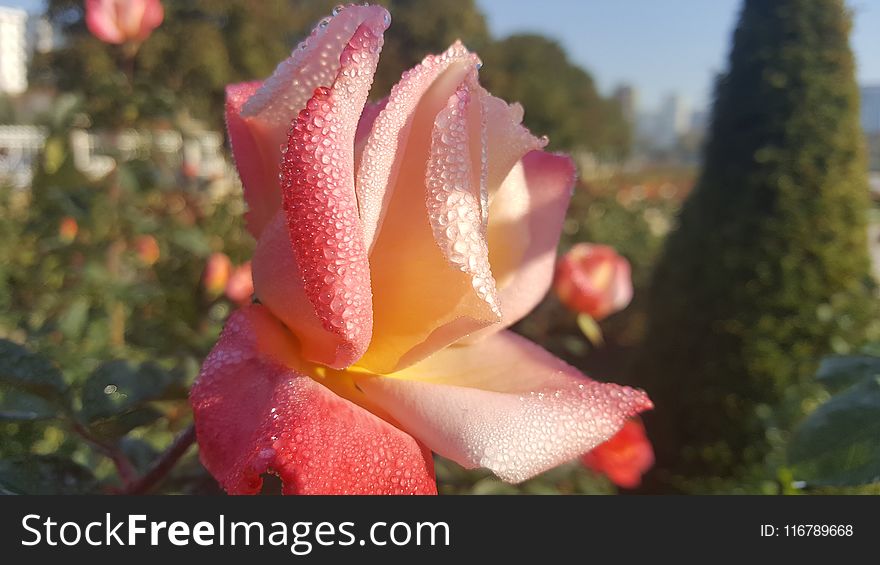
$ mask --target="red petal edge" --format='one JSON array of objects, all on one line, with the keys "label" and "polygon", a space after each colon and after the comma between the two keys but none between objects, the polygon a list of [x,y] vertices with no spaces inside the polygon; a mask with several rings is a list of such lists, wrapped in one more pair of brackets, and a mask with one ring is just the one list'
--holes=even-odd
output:
[{"label": "red petal edge", "polygon": [[337,395],[313,379],[285,366],[265,350],[291,339],[280,323],[263,306],[255,305],[237,311],[230,317],[218,342],[205,361],[191,394],[202,463],[229,494],[253,494],[261,491],[264,473],[276,474],[283,481],[283,494],[437,494],[431,453],[412,437],[361,407]]}]

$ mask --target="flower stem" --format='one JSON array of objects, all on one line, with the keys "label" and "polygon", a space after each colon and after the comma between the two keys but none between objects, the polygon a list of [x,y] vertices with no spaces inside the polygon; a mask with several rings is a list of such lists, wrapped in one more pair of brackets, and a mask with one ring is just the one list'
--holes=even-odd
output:
[{"label": "flower stem", "polygon": [[122,494],[145,494],[163,479],[195,441],[195,432],[194,425],[191,425],[178,435],[173,443],[159,458],[145,475],[127,486]]},{"label": "flower stem", "polygon": [[86,427],[74,418],[70,418],[71,426],[74,432],[91,444],[103,454],[111,460],[116,468],[125,489],[128,489],[135,481],[137,474],[135,468],[126,456],[116,447],[107,443],[93,435]]}]

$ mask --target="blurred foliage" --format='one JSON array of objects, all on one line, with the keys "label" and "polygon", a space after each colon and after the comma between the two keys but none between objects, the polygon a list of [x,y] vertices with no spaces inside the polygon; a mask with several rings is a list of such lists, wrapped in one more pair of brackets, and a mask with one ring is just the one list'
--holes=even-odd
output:
[{"label": "blurred foliage", "polygon": [[789,459],[794,479],[802,482],[804,487],[849,487],[875,483],[880,487],[880,357],[869,355],[827,357],[822,363],[817,374],[818,381],[830,390],[838,392],[812,412],[795,430],[788,448]]},{"label": "blurred foliage", "polygon": [[481,70],[481,80],[493,94],[506,100],[520,102],[526,110],[524,122],[533,132],[550,136],[553,148],[568,149],[584,149],[611,158],[626,157],[631,144],[630,129],[617,102],[600,96],[590,75],[585,71],[568,60],[566,53],[557,42],[538,35],[524,34],[509,37],[493,43],[479,53],[485,65]]},{"label": "blurred foliage", "polygon": [[876,305],[871,292],[865,225],[869,205],[853,58],[848,43],[850,20],[841,0],[787,0],[773,3],[746,0],[734,38],[729,70],[719,81],[703,173],[684,207],[657,266],[649,296],[647,338],[632,372],[631,381],[646,388],[658,408],[646,419],[659,456],[655,488],[663,488],[681,478],[715,476],[732,480],[773,468],[787,431],[823,395],[812,378],[819,358],[828,353],[851,351],[877,332]]},{"label": "blurred foliage", "polygon": [[48,16],[65,32],[67,47],[36,57],[31,70],[32,82],[57,86],[61,91],[82,93],[86,101],[86,111],[97,126],[126,126],[157,119],[168,119],[185,110],[218,130],[222,128],[225,85],[269,76],[279,62],[285,58],[307,28],[314,24],[326,10],[323,2],[311,1],[263,0],[259,2],[245,2],[233,0],[182,0],[164,3],[165,19],[131,59],[124,47],[107,45],[91,35],[85,27],[83,2],[76,0],[48,0]]},{"label": "blurred foliage", "polygon": [[[337,0],[270,0],[247,2],[240,0],[184,0],[165,3],[166,19],[130,60],[124,48],[104,44],[89,33],[84,24],[82,2],[74,0],[49,0],[49,16],[66,31],[68,47],[36,57],[31,70],[31,82],[83,94],[86,112],[97,126],[128,126],[149,121],[173,121],[185,113],[220,131],[223,127],[224,89],[227,84],[266,78],[321,17],[330,13]],[[371,96],[376,99],[386,96],[403,72],[420,62],[426,54],[443,52],[458,38],[484,58],[482,78],[494,95],[523,104],[527,110],[524,122],[538,135],[549,135],[553,149],[583,149],[613,156],[626,155],[630,144],[630,132],[616,103],[599,95],[589,74],[569,61],[559,44],[539,36],[516,36],[496,42],[489,34],[484,17],[473,0],[426,1],[422,0],[379,0],[392,13],[392,24],[387,33]]]},{"label": "blurred foliage", "polygon": [[[4,489],[19,491],[25,478],[59,473],[73,481],[85,480],[81,466],[90,471],[87,483],[99,490],[119,482],[109,452],[131,449],[147,465],[192,418],[186,400],[188,387],[233,305],[226,300],[206,295],[199,284],[206,259],[212,252],[223,251],[239,263],[249,258],[254,243],[243,227],[240,191],[230,180],[196,180],[183,174],[178,165],[153,156],[150,160],[121,162],[105,179],[91,181],[76,169],[68,142],[70,129],[80,117],[82,108],[75,98],[60,97],[48,122],[49,136],[30,191],[0,187],[0,337],[9,340],[0,342],[0,458],[8,472],[10,461],[27,460],[36,467],[16,478],[0,477]],[[146,235],[155,240],[159,257],[140,254],[136,243]],[[193,458],[188,468],[200,469]]]}]

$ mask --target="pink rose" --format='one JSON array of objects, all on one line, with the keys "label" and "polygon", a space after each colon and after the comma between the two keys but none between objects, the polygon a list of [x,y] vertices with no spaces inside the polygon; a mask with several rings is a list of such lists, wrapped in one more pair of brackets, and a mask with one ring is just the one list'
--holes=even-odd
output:
[{"label": "pink rose", "polygon": [[267,81],[229,86],[226,122],[249,208],[247,226],[258,242],[252,262],[257,304],[236,311],[204,364],[191,396],[202,462],[229,493],[258,493],[264,471],[280,475],[285,493],[436,493],[431,451],[469,467],[486,467],[506,481],[518,482],[585,453],[612,436],[630,416],[652,406],[644,393],[625,387],[595,382],[507,328],[536,306],[551,285],[556,248],[576,173],[570,158],[541,151],[546,143],[521,126],[522,108],[491,96],[478,82],[479,59],[458,43],[405,73],[384,101],[366,103],[390,16],[382,6],[349,6],[321,23]]},{"label": "pink rose", "polygon": [[164,16],[164,9],[159,0],[86,0],[86,24],[91,33],[102,41],[113,44],[134,43],[140,43],[147,39],[154,29],[162,23]]},{"label": "pink rose", "polygon": [[633,297],[630,263],[609,246],[584,243],[578,243],[559,261],[556,272],[554,286],[560,301],[573,311],[589,315],[596,320],[600,320],[626,307]]}]

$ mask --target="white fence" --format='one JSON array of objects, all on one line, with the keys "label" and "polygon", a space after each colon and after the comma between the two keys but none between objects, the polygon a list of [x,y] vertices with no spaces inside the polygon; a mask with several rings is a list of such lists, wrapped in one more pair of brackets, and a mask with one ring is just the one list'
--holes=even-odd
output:
[{"label": "white fence", "polygon": [[[187,135],[175,130],[125,130],[118,132],[97,132],[74,128],[70,133],[70,147],[75,167],[90,178],[99,179],[111,172],[118,162],[159,157],[172,166],[180,168],[181,174],[191,178],[211,180],[234,176],[224,154],[223,137],[219,132],[205,131]],[[42,154],[48,134],[47,128],[23,125],[0,125],[0,181],[18,188],[27,188],[31,184],[35,164]]]}]

